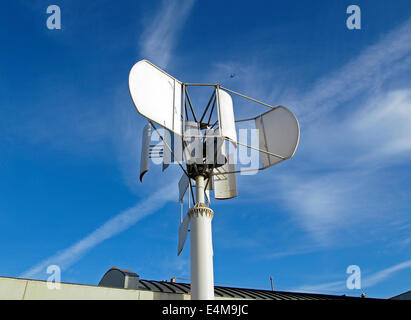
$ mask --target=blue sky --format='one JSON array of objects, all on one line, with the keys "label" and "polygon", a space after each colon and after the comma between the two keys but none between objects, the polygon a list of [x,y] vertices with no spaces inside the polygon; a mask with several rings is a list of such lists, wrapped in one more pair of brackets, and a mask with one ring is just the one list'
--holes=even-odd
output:
[{"label": "blue sky", "polygon": [[[57,1],[10,1],[2,4],[0,36],[2,45],[0,71],[0,276],[47,279],[46,266],[56,263],[62,267],[62,281],[95,284],[111,266],[131,269],[145,279],[189,278],[189,249],[185,249],[180,257],[176,256],[180,210],[174,190],[180,173],[174,166],[162,175],[160,167],[152,167],[143,184],[138,181],[141,131],[145,121],[135,110],[128,92],[128,73],[133,64],[144,57],[185,82],[216,82],[274,105],[283,104],[295,112],[301,124],[300,144],[294,158],[255,176],[238,176],[239,198],[221,202],[213,201],[214,270],[216,284],[269,289],[271,274],[276,289],[356,295],[366,292],[369,297],[389,297],[411,289],[411,125],[411,8],[408,0],[386,1],[350,1],[138,1]],[[362,14],[362,30],[346,29],[346,7],[351,4],[359,4]],[[362,290],[348,290],[345,285],[348,265],[359,265],[362,273]],[[60,5],[62,17],[62,30],[48,30],[46,8],[51,4]],[[235,114],[246,112],[239,105]]]}]

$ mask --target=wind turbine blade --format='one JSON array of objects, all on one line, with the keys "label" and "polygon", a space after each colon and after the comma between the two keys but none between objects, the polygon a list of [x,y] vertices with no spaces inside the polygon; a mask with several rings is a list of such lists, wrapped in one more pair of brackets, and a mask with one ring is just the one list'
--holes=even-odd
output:
[{"label": "wind turbine blade", "polygon": [[233,103],[231,96],[224,90],[218,89],[219,108],[220,116],[220,121],[221,133],[223,137],[228,139],[237,147],[237,136],[234,116]]},{"label": "wind turbine blade", "polygon": [[226,163],[226,164],[218,168],[214,169],[213,181],[214,189],[214,195],[216,199],[221,199],[221,200],[233,198],[238,195],[237,190],[236,178],[235,173],[226,174],[226,172],[231,172],[236,171],[235,164]]},{"label": "wind turbine blade", "polygon": [[182,83],[159,68],[146,60],[141,60],[134,65],[131,70],[129,76],[129,91],[137,111],[143,116],[150,120],[175,133],[181,136],[181,99]]},{"label": "wind turbine blade", "polygon": [[185,174],[183,174],[179,181],[178,185],[179,191],[179,201],[182,202],[186,191],[188,189],[189,183],[189,177]]},{"label": "wind turbine blade", "polygon": [[[260,152],[263,170],[264,169],[284,160],[284,158],[288,159],[293,156],[298,146],[300,134],[300,130],[298,121],[293,113],[283,106],[280,106],[259,116],[255,120],[256,127],[259,131],[259,149],[265,151],[269,152],[275,155]],[[274,156],[276,155],[281,156],[282,158]]]},{"label": "wind turbine blade", "polygon": [[178,251],[177,255],[179,256],[182,251],[184,247],[185,242],[187,237],[188,231],[190,225],[191,219],[189,215],[190,214],[186,214],[179,228],[179,234]]},{"label": "wind turbine blade", "polygon": [[151,132],[151,128],[150,124],[148,124],[143,128],[142,143],[141,157],[140,166],[140,181],[142,182],[143,177],[145,174],[149,169],[149,152],[150,146]]},{"label": "wind turbine blade", "polygon": [[205,195],[208,203],[210,203],[210,190],[206,189],[208,190],[205,190]]},{"label": "wind turbine blade", "polygon": [[164,145],[163,150],[163,158],[162,171],[165,171],[174,160],[174,158],[172,152],[174,146],[173,145],[173,133],[167,130],[164,130],[164,134],[163,141]]}]

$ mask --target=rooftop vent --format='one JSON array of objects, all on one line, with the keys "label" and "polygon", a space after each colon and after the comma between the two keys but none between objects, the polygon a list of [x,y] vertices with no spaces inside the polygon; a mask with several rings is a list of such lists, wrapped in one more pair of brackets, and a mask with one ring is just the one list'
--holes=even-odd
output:
[{"label": "rooftop vent", "polygon": [[113,267],[108,270],[98,284],[99,286],[116,288],[131,289],[138,289],[139,285],[139,275],[129,270],[124,269],[120,269]]}]

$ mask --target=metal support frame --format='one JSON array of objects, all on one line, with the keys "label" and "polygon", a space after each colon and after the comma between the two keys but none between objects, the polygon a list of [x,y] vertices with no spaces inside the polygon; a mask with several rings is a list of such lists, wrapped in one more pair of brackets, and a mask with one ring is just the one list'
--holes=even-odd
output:
[{"label": "metal support frame", "polygon": [[[192,200],[194,205],[189,210],[191,228],[190,232],[191,244],[190,248],[191,262],[191,296],[193,300],[214,300],[214,295],[213,251],[212,244],[212,219],[214,214],[213,210],[206,205],[205,200],[205,190],[210,182],[214,174],[212,170],[207,176],[207,183],[204,176],[196,170],[196,200],[194,196],[193,188],[190,177],[189,184]],[[190,109],[195,121],[198,122],[187,90],[187,86],[212,86],[215,88],[201,117],[200,123],[203,120],[211,104],[212,106],[207,124],[209,127],[210,121],[216,105],[217,107],[217,121],[212,125],[212,129],[218,123],[220,123],[221,116],[220,105],[220,99],[218,89],[225,90],[242,97],[274,109],[279,107],[274,107],[228,89],[224,88],[217,84],[196,84],[182,83],[182,90],[183,109],[182,120],[182,135],[183,149],[185,146],[185,123],[189,120],[186,103],[188,101]],[[281,159],[279,163],[290,158],[284,157],[243,143],[237,142],[238,145],[244,146]],[[153,122],[149,121],[160,137],[164,144],[176,159],[174,152],[158,131]],[[224,173],[229,174],[250,171],[259,171],[263,168],[254,169],[238,170]],[[192,136],[195,138],[217,138],[217,136],[203,135],[205,136]],[[189,177],[189,175],[181,163],[177,160],[184,173]],[[237,120],[236,122],[255,120],[256,118]],[[218,137],[222,138],[221,131]]]},{"label": "metal support frame", "polygon": [[[191,295],[193,300],[214,300],[214,294],[213,251],[212,242],[212,221],[214,213],[205,203],[205,191],[212,178],[215,164],[213,161],[213,167],[210,173],[209,168],[200,173],[195,166],[195,172],[190,177],[187,166],[187,171],[183,166],[182,161],[187,161],[184,151],[181,163],[179,157],[175,157],[175,153],[155,126],[153,120],[148,119],[150,124],[155,130],[167,148],[174,156],[184,173],[189,178],[190,192],[193,200],[193,207],[190,208],[190,194],[188,195],[189,207],[188,215],[189,215],[191,227],[190,233],[191,241]],[[186,123],[189,119],[187,104],[188,103],[195,121],[198,122],[187,88],[189,86],[208,86],[214,87],[214,91],[208,102],[207,106],[200,119],[200,130],[208,128],[216,105],[217,107],[217,121],[212,125],[212,129],[217,123],[220,128],[221,120],[219,89],[226,91],[273,109],[277,108],[229,89],[223,87],[218,84],[186,83],[179,81],[151,63],[146,61],[151,65],[166,75],[174,79],[174,88],[177,81],[181,85],[182,111],[181,117],[182,123],[181,134],[183,150],[186,146],[185,139],[185,127]],[[260,152],[279,158],[280,162],[291,158],[277,155],[267,151],[237,142],[237,144],[254,149]],[[212,102],[212,106],[208,121],[201,126],[201,124]],[[223,173],[228,174],[241,172],[262,170],[263,168],[250,169],[228,172]],[[199,138],[223,138],[221,130],[219,130],[219,136],[209,136],[207,135],[197,137]],[[162,153],[160,149],[150,148],[154,156],[160,156]],[[191,178],[195,179],[196,183],[196,200],[194,196]],[[236,122],[255,120],[256,118],[237,120]],[[175,103],[175,90],[173,93],[174,105]],[[181,212],[180,221],[183,221]],[[181,203],[181,211],[184,207]]]}]

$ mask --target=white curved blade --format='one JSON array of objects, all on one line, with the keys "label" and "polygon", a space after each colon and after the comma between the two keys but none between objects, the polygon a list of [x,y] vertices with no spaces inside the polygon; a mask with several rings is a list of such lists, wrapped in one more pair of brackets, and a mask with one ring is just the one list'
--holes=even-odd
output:
[{"label": "white curved blade", "polygon": [[210,190],[206,189],[208,190],[205,190],[205,195],[208,203],[210,204],[211,203],[210,198]]},{"label": "white curved blade", "polygon": [[238,195],[237,190],[236,178],[235,173],[225,174],[225,172],[231,172],[235,171],[235,164],[226,163],[226,164],[218,168],[214,169],[213,181],[214,193],[215,198],[221,200],[233,198]]},{"label": "white curved blade", "polygon": [[270,155],[265,153],[260,153],[262,164],[262,168],[264,169],[293,156],[297,148],[299,142],[300,130],[298,121],[293,113],[285,107],[280,106],[257,117],[255,121],[256,128],[259,129],[259,149],[279,156]]},{"label": "white curved blade", "polygon": [[156,123],[177,134],[181,135],[181,82],[146,60],[141,60],[134,65],[131,70],[129,76],[129,88],[130,94],[138,112],[143,116]]},{"label": "white curved blade", "polygon": [[177,255],[180,255],[184,247],[185,242],[187,237],[188,231],[190,225],[191,219],[189,215],[187,214],[186,214],[179,228],[179,234],[178,251]]},{"label": "white curved blade", "polygon": [[171,151],[173,150],[173,134],[168,131],[169,130],[164,130],[163,137],[163,145],[164,143],[163,152],[163,158],[162,171],[165,171],[174,160],[174,157]]},{"label": "white curved blade", "polygon": [[179,202],[182,202],[186,191],[188,189],[189,183],[189,178],[184,172],[182,176],[180,179],[178,184],[179,192]]},{"label": "white curved blade", "polygon": [[142,140],[140,168],[140,181],[142,182],[143,177],[148,170],[149,170],[149,152],[151,136],[151,126],[152,125],[148,124],[143,128]]},{"label": "white curved blade", "polygon": [[229,139],[236,147],[237,140],[237,136],[234,115],[233,106],[233,102],[231,97],[225,90],[218,89],[219,104],[220,120],[221,133],[223,137]]}]

